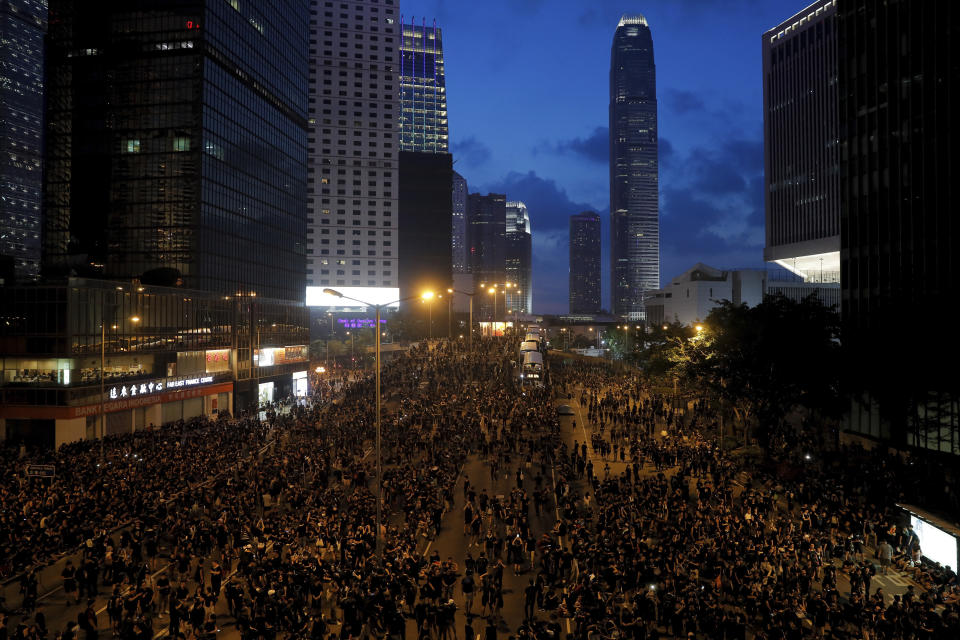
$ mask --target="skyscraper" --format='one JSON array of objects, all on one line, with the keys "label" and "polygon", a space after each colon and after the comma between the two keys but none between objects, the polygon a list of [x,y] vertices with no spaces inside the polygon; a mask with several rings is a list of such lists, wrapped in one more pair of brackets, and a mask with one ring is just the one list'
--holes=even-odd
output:
[{"label": "skyscraper", "polygon": [[836,0],[819,0],[765,33],[762,40],[763,74],[766,244],[763,257],[801,276],[805,281],[832,285],[835,295],[840,269],[840,201],[838,127]]},{"label": "skyscraper", "polygon": [[394,127],[400,113],[396,87],[400,54],[396,43],[400,29],[392,0],[312,0],[310,63],[310,136],[308,194],[309,211],[307,280],[314,288],[358,288],[350,295],[373,302],[388,302],[399,297],[397,269],[398,159],[398,132]]},{"label": "skyscraper", "polygon": [[415,25],[412,17],[410,24],[401,24],[399,77],[400,91],[400,189],[399,212],[400,240],[399,265],[401,297],[414,296],[425,289],[444,290],[452,283],[454,203],[452,159],[448,151],[447,115],[441,30],[435,25]]},{"label": "skyscraper", "polygon": [[514,286],[508,288],[506,295],[506,308],[509,313],[532,313],[532,237],[529,213],[525,203],[518,201],[510,201],[506,203],[505,220],[505,280]]},{"label": "skyscraper", "polygon": [[435,21],[428,27],[424,18],[421,25],[416,25],[412,16],[409,24],[403,24],[399,67],[401,110],[399,123],[400,147],[401,151],[431,152],[448,152],[448,127],[442,40],[442,33]]},{"label": "skyscraper", "polygon": [[452,187],[452,235],[451,240],[453,273],[467,273],[471,270],[468,258],[467,231],[466,223],[468,187],[466,179],[458,173],[454,171]]},{"label": "skyscraper", "polygon": [[47,25],[47,0],[5,0],[0,3],[0,62],[4,81],[0,82],[0,120],[3,124],[0,136],[0,255],[12,260],[17,279],[32,280],[38,275],[40,255],[42,172],[41,168],[44,89],[43,65],[44,37]]},{"label": "skyscraper", "polygon": [[960,148],[960,131],[955,116],[960,110],[960,67],[957,63],[953,4],[923,0],[851,0],[837,3],[839,124],[841,169],[840,246],[842,326],[848,388],[854,389],[847,429],[889,441],[896,447],[908,446],[960,455],[960,392],[951,368],[960,356],[960,348],[952,332],[957,317],[951,303],[960,293],[956,253],[960,240],[960,229],[955,218],[956,149]]},{"label": "skyscraper", "polygon": [[598,314],[601,310],[601,223],[599,215],[593,212],[587,211],[570,216],[569,243],[569,313],[574,314]]},{"label": "skyscraper", "polygon": [[[504,194],[493,194],[483,195],[476,193],[468,195],[468,230],[469,256],[474,284],[473,291],[481,292],[481,285],[502,284],[506,282],[505,259],[506,215],[506,199]],[[494,299],[484,295],[475,299],[475,311],[479,312],[478,319],[492,319]]]},{"label": "skyscraper", "polygon": [[233,294],[238,289],[278,299],[303,300],[306,221],[306,193],[308,0],[268,0],[254,4],[205,0],[171,3],[164,0],[110,0],[97,3],[96,12],[80,0],[51,0],[47,62],[46,162],[44,184],[44,267],[51,276],[71,274],[183,284],[189,288]]},{"label": "skyscraper", "polygon": [[610,145],[610,183],[612,312],[618,316],[633,320],[643,319],[643,292],[659,289],[659,261],[658,137],[657,120],[656,77],[652,36],[646,20],[642,15],[624,15],[619,21],[613,40],[611,56],[609,123]]},{"label": "skyscraper", "polygon": [[453,182],[452,156],[447,153],[430,153],[401,151],[399,165],[400,180],[398,225],[399,231],[398,262],[400,297],[419,296],[424,290],[445,291],[453,281],[451,243],[453,218],[451,214],[453,198],[451,189]]}]

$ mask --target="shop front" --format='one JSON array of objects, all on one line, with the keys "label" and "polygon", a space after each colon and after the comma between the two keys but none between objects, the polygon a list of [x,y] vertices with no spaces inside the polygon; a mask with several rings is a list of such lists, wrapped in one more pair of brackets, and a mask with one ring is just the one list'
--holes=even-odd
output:
[{"label": "shop front", "polygon": [[[7,405],[0,408],[0,415],[5,439],[16,441],[29,440],[51,444],[57,448],[66,443],[98,437],[103,430],[109,435],[133,432],[180,420],[203,416],[215,416],[221,411],[229,411],[233,400],[233,382],[218,382],[212,375],[187,378],[164,378],[156,381],[118,384],[105,388],[102,406],[97,402],[68,406]],[[104,418],[101,426],[101,410]]]}]

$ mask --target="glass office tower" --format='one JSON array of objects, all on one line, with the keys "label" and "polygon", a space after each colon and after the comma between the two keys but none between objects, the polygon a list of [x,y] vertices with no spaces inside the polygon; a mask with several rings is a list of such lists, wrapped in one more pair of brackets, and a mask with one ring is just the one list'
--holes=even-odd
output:
[{"label": "glass office tower", "polygon": [[228,293],[242,291],[287,300],[303,300],[305,284],[308,51],[309,0],[264,0],[256,3],[219,0],[186,0],[175,3],[159,0],[109,0],[97,3],[96,12],[78,0],[51,0],[48,66],[47,164],[45,174],[44,267],[50,275],[80,275],[181,285],[195,289]]},{"label": "glass office tower", "polygon": [[599,215],[591,211],[570,216],[569,241],[569,313],[574,314],[598,314],[601,309],[601,221]]},{"label": "glass office tower", "polygon": [[412,16],[409,24],[403,24],[400,63],[400,86],[401,104],[400,127],[400,147],[402,151],[411,151],[435,153],[448,152],[448,129],[442,39],[442,33],[434,21],[432,26],[427,26],[425,18],[420,25],[415,25]]},{"label": "glass office tower", "polygon": [[466,179],[457,172],[453,172],[452,199],[452,233],[451,240],[453,273],[470,273],[470,266],[468,256],[467,231],[467,205],[468,185]]},{"label": "glass office tower", "polygon": [[646,19],[640,15],[624,15],[619,22],[614,36],[611,54],[609,122],[610,142],[610,170],[611,262],[612,311],[615,315],[633,320],[642,320],[644,291],[659,289],[659,221],[656,77],[652,37]]},{"label": "glass office tower", "polygon": [[955,252],[960,243],[960,232],[955,215],[956,151],[960,144],[956,115],[960,110],[960,66],[956,65],[955,20],[943,3],[914,0],[883,2],[879,0],[853,0],[837,3],[840,173],[840,252],[843,347],[847,362],[845,387],[854,392],[845,429],[902,447],[907,446],[960,456],[960,388],[950,370],[960,356],[960,348],[951,331],[957,318],[949,300],[956,300],[960,283]]},{"label": "glass office tower", "polygon": [[765,221],[766,241],[763,259],[776,263],[800,277],[811,286],[796,289],[804,296],[814,291],[826,303],[839,302],[840,242],[840,195],[838,125],[836,0],[819,0],[764,33],[762,38],[765,187]]},{"label": "glass office tower", "polygon": [[0,119],[4,123],[0,133],[0,257],[10,261],[17,279],[25,281],[34,280],[38,274],[40,255],[40,208],[42,185],[42,130],[44,91],[43,65],[44,36],[47,25],[47,0],[6,0],[0,3],[0,66],[3,72],[0,87]]},{"label": "glass office tower", "polygon": [[505,218],[505,267],[506,281],[512,284],[506,294],[506,308],[509,313],[518,313],[523,314],[532,313],[532,236],[529,212],[525,204],[520,201],[507,201],[506,205]]},{"label": "glass office tower", "polygon": [[[505,260],[506,226],[506,195],[491,193],[484,196],[478,193],[468,194],[467,210],[468,258],[473,276],[473,291],[479,292],[493,285],[501,285],[506,282]],[[494,297],[484,295],[475,297],[474,304],[475,318],[479,320],[494,320]]]}]

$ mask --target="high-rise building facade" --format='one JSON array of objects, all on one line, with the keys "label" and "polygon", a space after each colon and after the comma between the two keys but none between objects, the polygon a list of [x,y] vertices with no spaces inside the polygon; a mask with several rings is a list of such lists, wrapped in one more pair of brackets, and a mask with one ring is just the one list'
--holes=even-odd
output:
[{"label": "high-rise building facade", "polygon": [[453,217],[451,213],[453,197],[451,190],[453,182],[452,156],[447,153],[430,153],[401,151],[399,161],[400,184],[398,225],[399,231],[398,262],[400,298],[418,296],[425,290],[444,292],[453,281],[451,245]]},{"label": "high-rise building facade", "polygon": [[837,286],[840,268],[840,203],[838,125],[836,0],[819,0],[765,33],[762,40],[763,76],[766,244],[763,259],[774,262],[800,276],[807,282]]},{"label": "high-rise building facade", "polygon": [[255,3],[192,0],[173,3],[157,0],[97,2],[96,12],[80,0],[51,0],[47,63],[46,164],[44,174],[44,268],[50,276],[75,275],[175,283],[194,289],[227,293],[242,291],[279,299],[303,300],[306,226],[307,92],[308,0],[267,0]]},{"label": "high-rise building facade", "polygon": [[3,80],[0,84],[0,121],[4,122],[0,135],[0,257],[11,261],[17,280],[28,281],[36,279],[39,269],[41,237],[42,139],[44,95],[44,36],[47,25],[47,0],[3,0],[0,4],[0,64]]},{"label": "high-rise building facade", "polygon": [[[506,283],[505,258],[506,220],[506,197],[502,194],[492,194],[483,195],[475,193],[468,196],[467,216],[469,257],[474,284],[474,291],[480,292],[483,285],[502,284]],[[479,312],[478,319],[492,319],[495,300],[485,295],[478,295],[475,301],[475,311]]]},{"label": "high-rise building facade", "polygon": [[610,150],[611,279],[612,299],[611,311],[617,316],[633,320],[642,320],[644,291],[659,289],[660,265],[658,168],[658,145],[656,77],[652,36],[646,19],[640,15],[624,15],[619,21],[613,40],[611,55],[609,120]]},{"label": "high-rise building facade", "polygon": [[468,258],[467,233],[467,207],[468,185],[466,179],[458,173],[454,171],[452,185],[452,226],[451,231],[452,267],[454,274],[467,273],[471,270]]},{"label": "high-rise building facade", "polygon": [[960,67],[956,62],[956,24],[953,4],[923,0],[850,0],[837,2],[839,125],[841,167],[840,216],[841,313],[848,388],[858,392],[851,405],[847,429],[895,444],[960,455],[960,392],[950,368],[960,355],[959,343],[950,335],[956,316],[950,301],[958,297],[957,248],[960,244],[960,229],[955,220],[956,149],[960,148],[960,131],[955,120],[960,108]]},{"label": "high-rise building facade", "polygon": [[400,149],[404,151],[443,153],[448,152],[448,133],[447,106],[442,41],[442,32],[433,20],[433,25],[428,27],[424,18],[421,25],[416,25],[412,16],[409,24],[401,24],[402,36],[399,65],[401,110],[399,123]]},{"label": "high-rise building facade", "polygon": [[378,303],[398,298],[397,236],[399,163],[399,18],[394,0],[312,0],[310,60],[310,117],[307,276],[308,284],[317,291],[327,287],[351,290],[356,297]]},{"label": "high-rise building facade", "polygon": [[506,310],[510,313],[527,314],[532,313],[532,235],[529,213],[525,203],[518,201],[507,201],[505,213],[505,280],[510,284],[505,295]]},{"label": "high-rise building facade", "polygon": [[569,314],[598,314],[601,310],[601,222],[599,215],[593,212],[588,211],[570,216],[569,229]]}]

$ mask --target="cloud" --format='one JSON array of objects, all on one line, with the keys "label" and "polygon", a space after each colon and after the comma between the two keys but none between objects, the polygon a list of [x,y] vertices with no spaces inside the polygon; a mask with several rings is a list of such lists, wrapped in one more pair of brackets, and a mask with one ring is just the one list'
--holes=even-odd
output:
[{"label": "cloud", "polygon": [[685,90],[669,89],[665,93],[664,98],[668,107],[679,115],[684,115],[691,112],[702,111],[707,107],[701,97],[695,92]]},{"label": "cloud", "polygon": [[710,148],[698,147],[692,149],[678,165],[679,169],[663,187],[661,193],[661,248],[663,279],[673,277],[699,261],[719,268],[762,266],[762,248],[764,244],[763,177],[762,141],[734,137]]},{"label": "cloud", "polygon": [[591,204],[571,200],[564,189],[558,186],[554,180],[540,176],[534,171],[530,170],[525,173],[512,171],[499,180],[483,185],[488,192],[506,193],[508,200],[521,200],[527,205],[535,235],[538,229],[567,229],[569,215],[595,209]]},{"label": "cloud", "polygon": [[660,170],[663,171],[672,167],[676,155],[674,147],[670,140],[662,136],[658,136],[658,159]]},{"label": "cloud", "polygon": [[588,136],[562,140],[554,144],[535,150],[535,153],[544,150],[565,154],[575,155],[594,162],[604,164],[609,162],[609,132],[608,127],[598,125]]},{"label": "cloud", "polygon": [[492,154],[490,148],[484,143],[473,136],[469,136],[451,144],[451,150],[456,160],[460,160],[471,167],[478,168],[488,163]]}]

